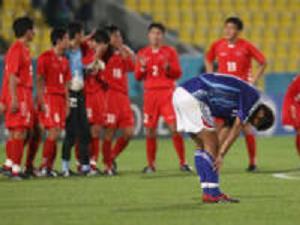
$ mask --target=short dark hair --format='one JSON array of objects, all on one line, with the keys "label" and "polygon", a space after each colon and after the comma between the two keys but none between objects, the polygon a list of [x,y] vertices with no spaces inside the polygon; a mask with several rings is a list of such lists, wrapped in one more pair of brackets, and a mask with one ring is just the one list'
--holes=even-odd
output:
[{"label": "short dark hair", "polygon": [[57,27],[59,28],[54,28],[51,32],[50,38],[51,40],[52,45],[56,45],[58,41],[58,40],[62,40],[67,33],[67,30],[66,29],[62,27]]},{"label": "short dark hair", "polygon": [[260,103],[253,112],[248,121],[251,122],[255,119],[256,116],[262,109],[264,113],[264,116],[256,126],[255,126],[258,131],[263,131],[269,129],[274,124],[275,120],[275,116],[273,111],[270,107],[263,103]]},{"label": "short dark hair", "polygon": [[75,35],[82,32],[83,30],[83,26],[81,22],[76,21],[74,22],[69,23],[68,27],[68,31],[70,39],[74,39]]},{"label": "short dark hair", "polygon": [[163,33],[167,32],[166,31],[166,30],[165,26],[161,23],[153,22],[155,23],[151,23],[148,27],[148,31],[152,30],[154,28],[158,29]]},{"label": "short dark hair", "polygon": [[13,25],[13,30],[15,34],[16,37],[19,38],[25,35],[28,30],[32,30],[34,25],[34,23],[32,19],[26,16],[22,17],[20,17],[14,20]]},{"label": "short dark hair", "polygon": [[243,21],[238,17],[230,17],[225,20],[225,24],[231,23],[234,24],[239,31],[242,31],[244,27]]},{"label": "short dark hair", "polygon": [[93,36],[92,35],[92,39],[96,41],[98,43],[108,43],[110,42],[110,38],[108,32],[106,30],[102,29],[97,29]]},{"label": "short dark hair", "polygon": [[110,35],[116,32],[121,32],[121,31],[118,26],[114,25],[109,25],[105,27],[105,29]]}]

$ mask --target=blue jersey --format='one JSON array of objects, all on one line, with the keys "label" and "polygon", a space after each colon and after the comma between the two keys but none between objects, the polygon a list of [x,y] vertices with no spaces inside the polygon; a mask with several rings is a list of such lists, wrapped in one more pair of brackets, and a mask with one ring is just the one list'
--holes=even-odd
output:
[{"label": "blue jersey", "polygon": [[83,80],[83,68],[82,57],[82,53],[80,48],[79,48],[75,50],[73,50],[71,49],[66,52],[66,55],[68,59],[69,60],[72,77],[77,76],[81,79]]},{"label": "blue jersey", "polygon": [[200,101],[205,103],[209,107],[213,117],[227,118],[238,117],[244,122],[248,117],[251,111],[258,101],[260,97],[260,94],[258,90],[247,83],[233,76],[228,75],[216,74],[202,74],[187,81],[180,85],[180,86],[186,90],[196,98]]}]

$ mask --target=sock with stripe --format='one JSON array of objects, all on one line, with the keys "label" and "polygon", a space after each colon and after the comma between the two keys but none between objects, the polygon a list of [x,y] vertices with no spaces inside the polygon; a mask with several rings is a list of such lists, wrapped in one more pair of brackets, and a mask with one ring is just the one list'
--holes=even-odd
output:
[{"label": "sock with stripe", "polygon": [[50,166],[51,159],[53,156],[53,154],[56,142],[54,140],[47,138],[45,141],[43,150],[42,159],[42,163],[40,167],[40,169],[44,169],[45,168],[49,169],[49,164]]},{"label": "sock with stripe", "polygon": [[90,148],[90,162],[91,168],[95,170],[97,167],[97,163],[99,156],[100,149],[99,148],[99,144],[100,142],[99,138],[93,138],[91,139]]},{"label": "sock with stripe", "polygon": [[12,143],[12,160],[13,164],[12,169],[12,174],[14,175],[18,175],[21,171],[21,167],[20,167],[23,155],[24,145],[24,140],[18,139],[13,139],[11,145]]}]

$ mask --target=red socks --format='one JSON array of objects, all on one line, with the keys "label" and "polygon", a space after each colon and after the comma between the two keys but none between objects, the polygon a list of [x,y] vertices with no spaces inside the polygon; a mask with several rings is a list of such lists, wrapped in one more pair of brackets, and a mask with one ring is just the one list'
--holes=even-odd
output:
[{"label": "red socks", "polygon": [[254,135],[252,134],[247,134],[245,137],[247,148],[248,153],[249,157],[249,165],[256,165],[256,140]]},{"label": "red socks", "polygon": [[146,146],[148,166],[153,168],[155,167],[156,151],[157,147],[156,138],[148,137],[146,137]]},{"label": "red socks", "polygon": [[27,169],[32,168],[33,168],[33,162],[36,156],[38,149],[40,141],[39,139],[37,140],[34,138],[30,138],[28,145],[26,159],[26,163],[25,165]]},{"label": "red socks", "polygon": [[185,152],[184,143],[182,136],[180,134],[176,134],[172,136],[173,144],[177,153],[180,163],[180,166],[184,165],[185,164],[186,164],[185,156]]},{"label": "red socks", "polygon": [[296,145],[298,154],[300,157],[300,134],[297,134],[296,137]]},{"label": "red socks", "polygon": [[11,140],[11,156],[13,164],[12,169],[12,174],[14,175],[18,175],[20,173],[21,169],[20,165],[22,160],[23,153],[24,147],[24,141],[19,139],[15,139]]},{"label": "red socks", "polygon": [[129,139],[125,139],[124,137],[119,137],[121,138],[118,138],[115,144],[114,149],[113,148],[111,155],[113,161],[127,146],[129,142]]},{"label": "red socks", "polygon": [[90,161],[91,167],[92,169],[96,169],[97,163],[99,156],[99,145],[100,141],[99,138],[93,138],[91,139],[90,150],[91,150],[90,155]]},{"label": "red socks", "polygon": [[104,140],[103,145],[103,150],[102,148],[103,154],[103,161],[106,167],[106,169],[111,169],[112,167],[111,149],[111,145],[113,143],[109,140]]},{"label": "red socks", "polygon": [[12,145],[13,141],[10,139],[9,138],[6,142],[6,148],[5,146],[6,152],[6,159],[4,165],[4,169],[9,170],[11,169],[12,165],[12,151],[13,153]]},{"label": "red socks", "polygon": [[51,163],[52,159],[54,156],[56,151],[55,150],[56,141],[52,140],[48,138],[45,141],[44,145],[43,154],[42,158],[43,156],[41,167],[42,170],[44,168],[51,169]]}]

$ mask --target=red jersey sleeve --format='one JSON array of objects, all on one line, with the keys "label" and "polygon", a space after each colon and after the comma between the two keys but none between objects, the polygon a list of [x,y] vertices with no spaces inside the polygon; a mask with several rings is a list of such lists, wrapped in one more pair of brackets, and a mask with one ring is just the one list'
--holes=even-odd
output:
[{"label": "red jersey sleeve", "polygon": [[264,64],[266,61],[265,57],[262,52],[253,45],[250,43],[248,43],[248,48],[252,57],[259,63],[262,64]]},{"label": "red jersey sleeve", "polygon": [[143,70],[143,69],[141,65],[139,58],[143,58],[145,57],[142,51],[139,51],[137,55],[137,59],[136,61],[134,73],[135,73],[135,78],[139,81],[140,81],[144,78],[146,74],[146,70]]},{"label": "red jersey sleeve", "polygon": [[176,79],[180,78],[182,74],[182,72],[180,64],[178,55],[175,49],[171,48],[170,49],[169,62],[170,70],[169,68],[168,75],[170,77]]},{"label": "red jersey sleeve", "polygon": [[8,75],[13,74],[17,76],[19,76],[19,72],[22,61],[22,50],[20,46],[16,45],[15,45],[13,49],[11,49],[6,57],[6,68]]},{"label": "red jersey sleeve", "polygon": [[135,68],[135,64],[133,59],[130,57],[129,57],[125,59],[126,67],[127,72],[133,72]]},{"label": "red jersey sleeve", "polygon": [[216,50],[218,43],[219,42],[214,42],[216,43],[213,43],[209,49],[206,54],[206,60],[211,63],[216,59]]},{"label": "red jersey sleeve", "polygon": [[45,66],[44,59],[43,55],[42,55],[38,57],[37,64],[37,75],[40,76],[44,76],[45,74]]}]

